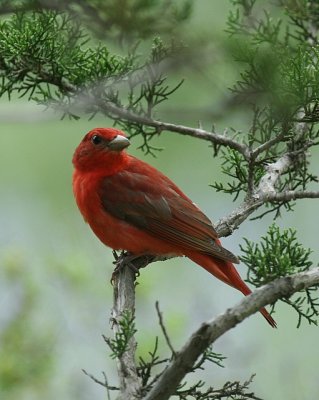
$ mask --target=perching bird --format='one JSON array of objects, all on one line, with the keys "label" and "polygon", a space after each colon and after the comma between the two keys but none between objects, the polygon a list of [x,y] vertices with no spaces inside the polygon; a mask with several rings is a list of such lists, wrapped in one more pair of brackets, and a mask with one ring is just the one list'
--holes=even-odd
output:
[{"label": "perching bird", "polygon": [[[211,222],[197,206],[167,177],[150,165],[128,154],[125,150],[131,143],[121,130],[110,128],[96,128],[87,133],[75,151],[73,158],[74,171],[73,180],[73,189],[77,204],[84,218],[99,239],[107,246],[115,250],[125,250],[134,255],[164,255],[186,256],[225,283],[248,295],[251,291],[241,278],[233,264],[239,262],[236,256],[221,246],[218,236]],[[272,327],[276,327],[276,322],[263,307],[260,311]]]}]

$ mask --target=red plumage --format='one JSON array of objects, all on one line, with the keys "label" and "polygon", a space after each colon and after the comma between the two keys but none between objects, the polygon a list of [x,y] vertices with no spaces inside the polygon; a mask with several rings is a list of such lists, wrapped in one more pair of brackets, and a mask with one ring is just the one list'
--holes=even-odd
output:
[{"label": "red plumage", "polygon": [[[135,255],[149,254],[154,255],[169,255],[186,256],[222,281],[248,295],[251,291],[241,278],[233,264],[239,262],[236,256],[222,247],[212,223],[192,201],[166,176],[148,164],[128,154],[125,149],[130,143],[122,131],[111,128],[95,128],[86,135],[74,153],[73,162],[75,168],[73,178],[73,189],[77,204],[85,220],[89,224],[96,235],[104,244],[116,250],[126,250]],[[272,327],[277,324],[264,308],[260,311]]]}]

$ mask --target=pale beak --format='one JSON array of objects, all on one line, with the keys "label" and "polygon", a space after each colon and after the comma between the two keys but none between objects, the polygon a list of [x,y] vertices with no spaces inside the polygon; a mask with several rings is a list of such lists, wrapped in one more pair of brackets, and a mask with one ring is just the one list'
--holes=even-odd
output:
[{"label": "pale beak", "polygon": [[121,135],[117,135],[114,139],[109,142],[108,145],[109,149],[116,151],[120,151],[129,146],[130,144],[130,140],[125,137]]}]

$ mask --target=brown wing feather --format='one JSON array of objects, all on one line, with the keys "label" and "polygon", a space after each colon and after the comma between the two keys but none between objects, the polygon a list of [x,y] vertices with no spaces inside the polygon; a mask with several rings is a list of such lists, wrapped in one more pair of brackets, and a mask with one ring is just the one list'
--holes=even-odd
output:
[{"label": "brown wing feather", "polygon": [[188,251],[197,251],[211,255],[221,259],[237,263],[238,259],[233,254],[216,243],[217,235],[210,221],[167,177],[152,169],[151,174],[145,174],[145,171],[123,171],[103,179],[100,186],[100,198],[104,209],[113,216],[129,223],[145,231],[154,236]]}]

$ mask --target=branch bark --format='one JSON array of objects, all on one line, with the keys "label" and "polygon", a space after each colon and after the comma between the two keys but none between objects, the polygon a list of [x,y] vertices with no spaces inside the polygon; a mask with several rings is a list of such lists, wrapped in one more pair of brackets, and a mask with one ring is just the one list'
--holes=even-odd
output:
[{"label": "branch bark", "polygon": [[192,368],[197,359],[208,346],[215,342],[218,338],[248,317],[256,312],[261,308],[276,301],[282,297],[289,297],[294,293],[315,285],[319,285],[319,267],[310,271],[281,278],[263,287],[258,289],[242,300],[235,306],[211,321],[203,323],[201,327],[194,332],[180,351],[176,355],[150,392],[144,398],[144,400],[167,400],[175,392],[177,387],[185,376]]},{"label": "branch bark", "polygon": [[[117,272],[113,275],[114,297],[111,322],[114,335],[119,331],[119,323],[124,311],[128,310],[133,317],[135,313],[135,272],[130,268],[125,266],[119,268]],[[127,349],[124,353],[118,360],[118,375],[120,379],[120,394],[117,399],[120,400],[125,400],[138,398],[141,388],[141,383],[137,373],[135,361],[136,342],[133,336],[129,341]]]},{"label": "branch bark", "polygon": [[296,158],[299,154],[292,152],[288,152],[274,162],[266,166],[266,172],[260,181],[259,185],[255,189],[252,195],[247,197],[240,205],[227,216],[219,220],[214,226],[220,237],[231,235],[235,229],[237,229],[252,213],[263,205],[268,202],[279,202],[288,201],[296,199],[309,198],[318,198],[319,191],[285,191],[281,193],[277,193],[276,189],[276,185],[280,177],[293,166]]},{"label": "branch bark", "polygon": [[199,128],[194,128],[182,125],[175,124],[153,119],[151,118],[135,114],[123,108],[118,107],[111,103],[104,103],[99,106],[108,114],[112,114],[116,116],[130,121],[139,123],[156,128],[160,132],[164,130],[189,136],[208,141],[215,144],[226,146],[235,150],[242,154],[245,158],[249,158],[249,151],[247,146],[225,135],[207,131]]},{"label": "branch bark", "polygon": [[96,83],[91,87],[82,88],[70,83],[66,78],[59,79],[41,70],[37,72],[43,82],[54,85],[63,93],[67,93],[78,98],[80,104],[84,102],[90,104],[96,104],[103,113],[111,118],[121,118],[133,122],[156,128],[158,132],[166,131],[173,132],[207,141],[217,145],[222,145],[233,149],[241,153],[248,161],[250,154],[248,146],[224,134],[208,131],[203,129],[165,122],[131,112],[123,107],[119,107],[113,103],[110,102],[100,101],[89,92],[101,82]]}]

